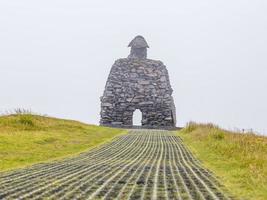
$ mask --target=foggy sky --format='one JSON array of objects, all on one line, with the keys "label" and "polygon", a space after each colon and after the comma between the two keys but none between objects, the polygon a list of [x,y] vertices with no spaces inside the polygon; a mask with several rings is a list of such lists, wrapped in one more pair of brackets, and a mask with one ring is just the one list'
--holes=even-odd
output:
[{"label": "foggy sky", "polygon": [[44,1],[28,0],[0,0],[0,112],[20,107],[33,110],[35,112],[57,117],[74,119],[93,124],[99,124],[100,100],[110,68],[116,59],[128,56],[129,52],[127,45],[132,38],[137,35],[143,35],[149,44],[148,57],[152,59],[162,60],[167,67],[174,92],[174,97],[177,110],[177,120],[179,127],[191,120],[199,122],[213,122],[225,128],[251,128],[262,133],[267,133],[267,4],[265,0],[213,0],[161,1],[149,0],[145,1],[137,0],[132,1],[120,0],[107,1],[99,0],[48,0]]}]

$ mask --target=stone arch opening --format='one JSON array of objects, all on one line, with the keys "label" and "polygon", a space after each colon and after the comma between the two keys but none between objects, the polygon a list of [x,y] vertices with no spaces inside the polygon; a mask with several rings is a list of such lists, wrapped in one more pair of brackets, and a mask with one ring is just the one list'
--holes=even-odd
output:
[{"label": "stone arch opening", "polygon": [[142,115],[143,115],[140,109],[136,109],[133,113],[132,118],[132,125],[135,126],[142,126]]}]

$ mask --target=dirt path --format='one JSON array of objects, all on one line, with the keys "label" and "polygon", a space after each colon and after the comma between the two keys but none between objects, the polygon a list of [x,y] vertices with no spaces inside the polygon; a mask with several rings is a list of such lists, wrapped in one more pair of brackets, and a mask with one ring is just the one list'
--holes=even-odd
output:
[{"label": "dirt path", "polygon": [[128,134],[120,137],[105,145],[73,158],[57,162],[46,164],[41,164],[25,169],[0,174],[0,199],[54,199],[58,200],[63,199],[178,199],[182,200],[191,199],[230,199],[222,191],[218,182],[211,173],[202,167],[198,160],[196,160],[184,145],[179,137],[175,136],[173,132],[154,130],[133,130]]}]

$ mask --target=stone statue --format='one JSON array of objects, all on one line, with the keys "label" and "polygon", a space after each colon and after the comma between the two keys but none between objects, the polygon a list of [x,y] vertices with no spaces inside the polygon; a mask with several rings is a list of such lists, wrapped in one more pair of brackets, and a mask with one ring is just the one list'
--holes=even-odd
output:
[{"label": "stone statue", "polygon": [[175,127],[176,123],[176,114],[175,107],[172,95],[173,91],[170,84],[168,72],[164,64],[160,61],[147,59],[147,48],[150,48],[143,36],[136,36],[130,43],[131,51],[130,55],[126,58],[116,60],[111,69],[105,88],[103,96],[101,98],[101,117],[100,124],[107,126],[116,126],[127,127],[132,125],[133,112],[138,108],[142,113],[142,126],[155,128],[162,127]]}]

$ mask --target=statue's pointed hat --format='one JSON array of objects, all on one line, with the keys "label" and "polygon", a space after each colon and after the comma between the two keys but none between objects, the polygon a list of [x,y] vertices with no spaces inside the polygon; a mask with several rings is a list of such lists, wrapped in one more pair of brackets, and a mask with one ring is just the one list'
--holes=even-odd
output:
[{"label": "statue's pointed hat", "polygon": [[146,41],[143,36],[139,35],[137,36],[129,43],[128,47],[137,48],[149,48],[149,47]]}]

